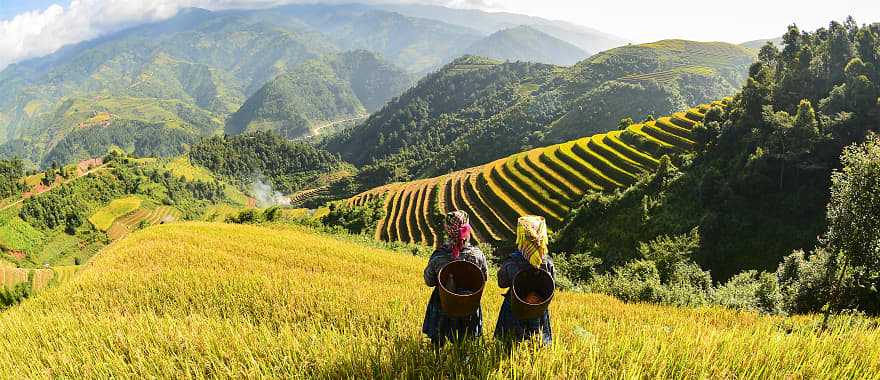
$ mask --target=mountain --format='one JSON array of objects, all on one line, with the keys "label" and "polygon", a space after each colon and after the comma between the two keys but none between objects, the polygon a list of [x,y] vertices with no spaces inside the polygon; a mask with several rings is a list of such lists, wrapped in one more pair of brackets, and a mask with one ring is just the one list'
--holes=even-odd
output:
[{"label": "mountain", "polygon": [[471,44],[483,37],[480,32],[462,26],[449,24],[431,19],[405,16],[399,13],[379,10],[367,5],[332,5],[308,4],[285,6],[268,11],[291,17],[328,37],[342,50],[354,50],[361,49],[375,52],[391,62],[413,73],[425,73],[439,67],[460,55],[462,48]]},{"label": "mountain", "polygon": [[459,59],[423,79],[415,86],[369,117],[365,122],[326,141],[326,147],[354,164],[366,166],[359,176],[366,186],[433,176],[459,169],[484,164],[504,156],[539,146],[549,145],[616,128],[619,120],[628,116],[637,119],[686,109],[689,105],[709,102],[734,93],[744,80],[755,55],[747,49],[729,44],[668,40],[654,43],[617,48],[601,53],[570,67],[524,62],[505,62],[470,56]]},{"label": "mountain", "polygon": [[[0,72],[0,141],[3,155],[23,157],[38,165],[47,166],[51,160],[76,160],[98,152],[102,154],[121,141],[127,150],[132,148],[126,141],[130,128],[117,126],[135,122],[169,130],[180,137],[163,142],[145,134],[135,143],[136,147],[151,146],[157,149],[140,149],[137,153],[180,152],[181,146],[169,146],[171,142],[189,141],[223,132],[227,117],[239,110],[247,100],[271,80],[308,62],[316,71],[314,60],[353,49],[364,48],[412,72],[428,70],[450,60],[452,56],[481,37],[478,32],[432,20],[418,19],[356,5],[301,5],[260,10],[210,11],[188,8],[169,20],[136,27],[94,40],[66,47],[51,55],[12,65]],[[384,75],[401,75],[397,78],[362,78],[366,82],[350,84],[356,92],[349,105],[340,105],[340,112],[301,114],[315,119],[302,122],[309,125],[341,115],[357,116],[376,108],[412,79],[401,70],[382,68]],[[88,148],[81,148],[87,135],[84,130],[99,131],[102,138],[92,138]],[[338,83],[316,83],[317,88],[333,89]],[[311,79],[337,81],[332,74]],[[239,114],[232,127],[243,128],[238,121],[245,115]],[[291,127],[290,136],[302,134],[295,127]],[[56,146],[67,146],[53,155]],[[364,70],[359,65],[351,70]]]},{"label": "mountain", "polygon": [[404,91],[411,83],[411,77],[407,72],[381,59],[374,53],[361,50],[331,55],[305,62],[301,66],[270,81],[246,101],[227,121],[225,131],[229,134],[236,134],[259,130],[272,130],[287,138],[295,138],[317,134],[319,129],[335,122],[359,119],[376,110],[393,97]]},{"label": "mountain", "polygon": [[503,12],[489,12],[472,9],[458,9],[432,5],[416,4],[386,4],[375,7],[409,16],[442,21],[449,24],[458,25],[473,29],[485,34],[491,34],[500,30],[525,25],[572,44],[591,54],[627,44],[627,40],[594,29],[562,21],[550,20],[532,16]]},{"label": "mountain", "polygon": [[[192,141],[219,133],[271,128],[291,138],[345,127],[395,96],[412,80],[411,75],[430,72],[464,54],[468,49],[507,60],[527,59],[569,64],[585,53],[540,31],[550,28],[578,32],[573,25],[507,14],[467,13],[471,21],[483,19],[495,29],[478,28],[391,11],[380,6],[353,4],[332,5],[298,4],[267,9],[212,11],[190,8],[165,21],[143,25],[89,41],[64,47],[54,54],[11,65],[0,73],[0,155],[24,157],[32,166],[49,166],[52,161],[72,161],[102,154],[114,146],[139,154],[178,154]],[[360,84],[346,79],[350,74],[338,72],[345,63],[331,63],[343,53],[362,49],[375,55],[377,75]],[[140,127],[155,133],[138,133]],[[370,67],[370,58],[361,63]]]},{"label": "mountain", "polygon": [[465,50],[467,54],[504,60],[537,62],[561,65],[571,65],[580,61],[587,57],[587,53],[576,46],[542,32],[532,27],[526,26],[519,26],[514,28],[504,29],[474,43]]},{"label": "mountain", "polygon": [[[194,136],[209,135],[222,131],[222,120],[268,80],[307,60],[338,51],[334,44],[319,33],[292,25],[286,30],[275,27],[248,12],[211,12],[191,8],[164,22],[141,26],[106,37],[66,48],[50,56],[12,65],[0,74],[0,134],[7,142],[6,151],[31,151],[27,158],[45,164],[44,155],[60,144],[79,145],[75,131],[93,128],[97,130],[132,121],[154,124]],[[147,144],[164,144],[153,140]]]},{"label": "mountain", "polygon": [[784,45],[782,37],[776,37],[778,38],[766,39],[761,39],[744,42],[739,45],[747,48],[758,50],[762,47],[768,42],[772,42],[776,47],[781,49]]}]

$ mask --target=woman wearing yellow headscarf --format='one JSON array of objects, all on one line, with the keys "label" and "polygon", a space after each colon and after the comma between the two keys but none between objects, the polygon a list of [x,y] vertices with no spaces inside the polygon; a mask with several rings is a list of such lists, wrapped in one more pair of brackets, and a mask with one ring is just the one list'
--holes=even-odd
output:
[{"label": "woman wearing yellow headscarf", "polygon": [[[532,268],[537,268],[548,272],[555,281],[554,267],[548,252],[548,238],[546,222],[542,216],[525,216],[518,219],[517,228],[517,250],[505,259],[498,272],[498,283],[501,288],[511,288],[514,279],[521,271]],[[549,311],[545,311],[542,316],[534,319],[521,320],[515,317],[512,311],[511,304],[512,291],[508,291],[500,311],[494,335],[498,339],[518,341],[529,339],[534,335],[540,333],[544,344],[551,344],[552,338]]]}]

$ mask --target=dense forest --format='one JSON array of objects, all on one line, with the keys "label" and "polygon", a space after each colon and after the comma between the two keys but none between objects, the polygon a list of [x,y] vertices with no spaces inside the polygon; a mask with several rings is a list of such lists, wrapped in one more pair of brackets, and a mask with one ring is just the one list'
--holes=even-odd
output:
[{"label": "dense forest", "polygon": [[[677,156],[663,164],[656,174],[619,193],[587,195],[555,238],[554,248],[584,262],[602,264],[579,272],[584,277],[597,276],[596,286],[623,298],[685,304],[706,302],[710,293],[722,303],[745,303],[767,311],[810,312],[829,304],[838,309],[853,308],[874,313],[880,312],[880,276],[876,267],[879,236],[877,230],[878,203],[876,198],[878,139],[868,135],[880,126],[880,26],[859,26],[850,18],[844,23],[832,22],[830,26],[810,33],[791,26],[784,37],[782,51],[770,43],[761,49],[758,62],[751,66],[747,82],[729,108],[714,107],[696,129],[700,145],[696,153]],[[712,282],[723,284],[713,291]]]},{"label": "dense forest", "polygon": [[53,162],[62,163],[69,163],[84,159],[101,156],[107,153],[111,148],[118,148],[139,157],[168,157],[182,154],[188,145],[193,144],[198,138],[194,133],[178,128],[169,128],[163,124],[149,123],[127,120],[119,120],[106,127],[96,127],[76,130],[68,134],[51,149],[45,157],[42,166],[47,167]]},{"label": "dense forest", "polygon": [[193,163],[200,165],[216,173],[231,179],[243,187],[247,187],[254,182],[268,179],[275,190],[287,194],[301,190],[326,185],[334,173],[345,170],[350,167],[341,161],[338,156],[304,142],[291,142],[271,132],[255,132],[251,134],[206,138],[192,147],[189,156]]},{"label": "dense forest", "polygon": [[12,160],[0,160],[0,199],[5,199],[11,196],[20,194],[24,189],[24,185],[21,180],[25,173],[24,167],[22,161],[18,159],[14,159]]}]

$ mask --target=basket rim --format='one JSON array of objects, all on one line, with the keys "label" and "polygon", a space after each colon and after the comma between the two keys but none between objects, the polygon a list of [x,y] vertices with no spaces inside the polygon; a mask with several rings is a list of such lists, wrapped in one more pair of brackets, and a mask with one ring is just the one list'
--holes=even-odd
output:
[{"label": "basket rim", "polygon": [[441,280],[441,276],[447,268],[452,264],[462,262],[460,263],[465,263],[477,270],[480,274],[483,278],[482,270],[475,264],[466,260],[458,259],[459,260],[454,260],[447,263],[438,271],[437,276],[437,281],[439,288],[445,292],[456,296],[465,297],[472,296],[476,294],[482,293],[485,287],[487,281],[484,277],[481,282],[480,288],[473,293],[467,295],[451,291],[447,289]]},{"label": "basket rim", "polygon": [[517,278],[524,273],[531,270],[529,269],[519,271],[512,281],[510,289],[513,296],[517,301],[523,304],[533,306],[541,306],[549,303],[554,298],[556,289],[555,282],[549,272],[540,268],[530,268],[534,271],[538,271],[549,277],[554,286],[551,289],[550,296],[546,298],[543,302],[537,304],[529,303],[524,300],[517,294],[515,285]]}]

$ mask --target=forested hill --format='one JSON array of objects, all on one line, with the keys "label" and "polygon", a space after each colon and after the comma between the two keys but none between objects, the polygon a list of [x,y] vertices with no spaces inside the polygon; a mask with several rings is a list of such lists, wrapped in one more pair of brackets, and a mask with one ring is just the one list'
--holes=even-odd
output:
[{"label": "forested hill", "polygon": [[589,56],[586,52],[576,46],[528,26],[519,26],[502,30],[476,42],[466,49],[466,54],[505,60],[537,62],[561,65],[571,65],[580,61]]},{"label": "forested hill", "polygon": [[[154,152],[179,152],[184,142],[223,132],[228,116],[243,108],[245,101],[279,75],[294,72],[304,63],[322,61],[332,67],[335,75],[308,75],[317,92],[339,98],[338,102],[327,102],[324,96],[313,97],[331,108],[316,112],[313,105],[295,104],[291,106],[263,104],[260,112],[247,105],[231,124],[234,130],[247,130],[248,125],[271,126],[292,138],[332,122],[374,110],[405,87],[412,75],[423,75],[460,56],[467,47],[497,30],[482,31],[433,19],[409,16],[368,5],[350,4],[327,5],[303,4],[256,10],[211,11],[190,8],[165,21],[139,26],[93,40],[65,47],[51,55],[11,65],[0,72],[0,154],[7,157],[18,156],[34,164],[50,165],[47,154],[56,159],[72,160],[86,158],[83,153],[101,149],[103,155],[118,140],[133,153]],[[132,148],[126,135],[132,122],[162,129],[162,134],[175,136],[167,141],[145,136]],[[359,58],[360,65],[344,68],[353,61],[331,57],[353,50],[365,50],[388,63]],[[513,53],[519,43],[525,51],[531,40],[511,39]],[[303,93],[286,84],[283,77],[276,86],[291,90],[289,94]],[[84,142],[86,129],[101,136]],[[351,92],[336,81],[351,81]],[[374,64],[378,71],[364,70]]]},{"label": "forested hill", "polygon": [[472,56],[459,59],[430,75],[358,126],[328,140],[326,146],[354,164],[367,166],[360,175],[363,183],[369,186],[446,173],[452,170],[479,165],[510,154],[616,128],[621,118],[632,117],[637,119],[686,109],[689,105],[712,101],[734,93],[741,84],[754,57],[752,51],[729,44],[670,40],[649,44],[623,47],[598,54],[569,68],[550,65],[521,62],[502,62]]},{"label": "forested hill", "polygon": [[360,50],[327,56],[305,62],[299,67],[272,80],[250,97],[239,110],[230,116],[225,129],[227,134],[237,134],[257,130],[272,130],[289,139],[316,134],[321,129],[336,122],[354,121],[378,109],[393,97],[404,91],[411,83],[411,76],[405,71],[387,62],[370,52]]}]

